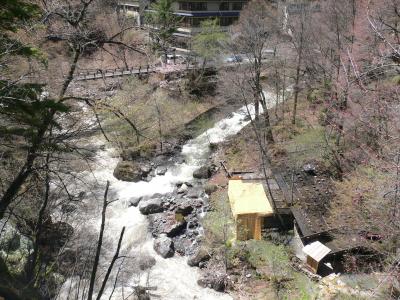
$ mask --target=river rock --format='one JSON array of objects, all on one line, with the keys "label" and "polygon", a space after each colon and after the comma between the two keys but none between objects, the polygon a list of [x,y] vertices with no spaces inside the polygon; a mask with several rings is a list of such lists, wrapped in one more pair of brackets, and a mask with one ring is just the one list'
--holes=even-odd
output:
[{"label": "river rock", "polygon": [[129,161],[120,161],[115,169],[113,174],[115,178],[116,178],[123,181],[134,182],[140,182],[143,176],[143,173],[140,167],[140,166],[133,162]]},{"label": "river rock", "polygon": [[153,248],[158,254],[164,258],[168,258],[173,256],[174,254],[174,245],[172,240],[165,235],[161,235],[160,237],[154,240]]},{"label": "river rock", "polygon": [[129,201],[129,206],[134,206],[134,207],[138,206],[139,202],[144,198],[142,197],[138,197],[134,198],[131,198]]},{"label": "river rock", "polygon": [[197,170],[193,172],[193,177],[199,179],[206,179],[210,178],[212,174],[211,175],[211,170],[209,166],[202,166]]},{"label": "river rock", "polygon": [[180,236],[174,238],[174,247],[176,252],[183,256],[188,256],[193,255],[195,250],[193,249],[197,246],[195,245],[193,245],[193,241],[192,241],[186,237]]},{"label": "river rock", "polygon": [[178,194],[184,194],[188,191],[188,187],[184,182],[179,188],[177,191]]},{"label": "river rock", "polygon": [[140,169],[142,173],[142,177],[146,177],[152,170],[152,168],[150,164],[146,163],[141,163],[139,166]]},{"label": "river rock", "polygon": [[168,212],[166,213],[160,213],[149,216],[150,228],[149,228],[153,235],[153,236],[157,236],[161,234],[165,234],[169,237],[173,237],[178,235],[182,233],[186,228],[186,221],[181,214],[176,214],[173,212]]},{"label": "river rock", "polygon": [[210,259],[210,255],[208,251],[205,247],[201,247],[199,248],[198,248],[195,254],[189,258],[187,262],[189,266],[200,266],[198,265],[202,262],[208,261],[206,260]]},{"label": "river rock", "polygon": [[145,215],[151,214],[158,213],[163,211],[163,207],[161,199],[157,198],[153,198],[155,199],[150,199],[145,201],[141,201],[138,206],[141,213]]},{"label": "river rock", "polygon": [[159,167],[156,169],[156,175],[165,175],[167,171],[167,168],[165,167],[161,167],[163,166]]},{"label": "river rock", "polygon": [[177,214],[169,214],[167,218],[165,220],[165,224],[163,221],[162,232],[164,233],[169,237],[173,237],[180,234],[186,227],[186,221],[183,217],[182,215]]},{"label": "river rock", "polygon": [[187,201],[182,203],[177,207],[176,212],[177,213],[182,215],[185,216],[189,215],[193,210],[194,209],[193,206],[192,202]]}]

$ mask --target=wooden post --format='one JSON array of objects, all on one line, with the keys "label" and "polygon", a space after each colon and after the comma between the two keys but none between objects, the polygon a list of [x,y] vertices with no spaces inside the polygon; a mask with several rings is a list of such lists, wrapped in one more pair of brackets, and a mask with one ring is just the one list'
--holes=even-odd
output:
[{"label": "wooden post", "polygon": [[227,169],[224,163],[221,161],[220,163],[224,170],[228,178],[231,178],[231,175]]}]

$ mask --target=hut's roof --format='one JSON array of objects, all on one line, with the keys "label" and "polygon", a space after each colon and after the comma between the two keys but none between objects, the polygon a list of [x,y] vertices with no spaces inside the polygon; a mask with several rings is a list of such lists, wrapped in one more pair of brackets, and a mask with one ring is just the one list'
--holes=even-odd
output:
[{"label": "hut's roof", "polygon": [[320,262],[330,251],[331,253],[331,249],[325,246],[325,245],[318,241],[316,241],[312,243],[307,245],[303,248],[303,252],[308,256],[309,256],[315,260],[315,261]]},{"label": "hut's roof", "polygon": [[273,210],[264,189],[262,181],[247,180],[235,179],[230,179],[228,187],[228,194],[232,212],[235,217],[238,215],[249,214],[269,215],[273,214]]}]

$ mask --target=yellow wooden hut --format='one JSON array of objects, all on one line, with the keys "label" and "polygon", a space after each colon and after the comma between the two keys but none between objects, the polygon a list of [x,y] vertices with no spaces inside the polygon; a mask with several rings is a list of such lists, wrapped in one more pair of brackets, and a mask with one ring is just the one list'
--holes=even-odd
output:
[{"label": "yellow wooden hut", "polygon": [[232,213],[235,219],[236,225],[236,239],[241,240],[246,240],[250,239],[261,240],[261,231],[264,217],[272,216],[274,212],[269,201],[264,189],[263,181],[257,180],[230,179],[228,187],[228,195]]}]

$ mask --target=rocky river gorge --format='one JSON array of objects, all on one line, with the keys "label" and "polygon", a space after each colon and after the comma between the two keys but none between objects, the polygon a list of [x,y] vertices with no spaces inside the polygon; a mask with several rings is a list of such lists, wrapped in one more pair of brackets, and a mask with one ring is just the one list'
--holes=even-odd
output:
[{"label": "rocky river gorge", "polygon": [[[242,107],[195,138],[188,141],[182,146],[181,152],[169,157],[158,158],[149,165],[148,176],[137,182],[129,182],[116,179],[113,175],[119,159],[114,150],[103,144],[97,136],[95,142],[102,150],[97,152],[94,169],[85,175],[98,184],[100,190],[92,191],[97,200],[101,199],[106,180],[111,182],[109,197],[117,200],[107,208],[105,239],[100,264],[105,270],[114,253],[118,237],[122,227],[126,227],[121,252],[123,256],[122,263],[117,264],[104,294],[104,299],[130,299],[138,286],[149,286],[154,296],[163,299],[231,299],[227,294],[217,292],[209,288],[203,288],[198,285],[199,269],[191,266],[199,265],[204,258],[197,249],[202,237],[201,220],[208,209],[205,182],[215,167],[208,164],[208,158],[210,154],[210,144],[219,143],[234,135],[250,122],[248,115],[248,108]],[[100,225],[100,201],[87,203],[89,213],[75,222],[80,222],[79,231],[75,233],[82,240],[89,235],[95,235]],[[85,283],[72,276],[63,286],[58,299],[74,299],[79,294],[85,293]]]}]

